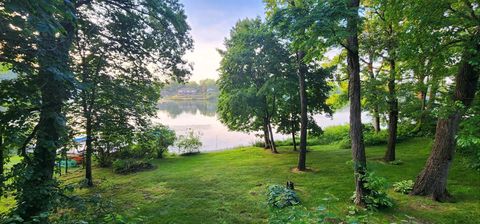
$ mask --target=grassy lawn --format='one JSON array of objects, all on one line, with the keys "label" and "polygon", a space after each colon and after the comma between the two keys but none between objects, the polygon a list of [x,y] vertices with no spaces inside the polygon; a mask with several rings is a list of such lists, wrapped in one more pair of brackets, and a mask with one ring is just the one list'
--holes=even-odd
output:
[{"label": "grassy lawn", "polygon": [[[332,194],[341,199],[332,204],[339,214],[346,214],[353,190],[353,171],[347,163],[351,157],[350,150],[339,150],[337,146],[313,146],[307,157],[308,165],[314,171],[306,173],[291,173],[297,161],[297,153],[291,152],[289,148],[282,148],[280,154],[273,154],[260,148],[250,147],[221,152],[202,154],[196,156],[171,158],[157,161],[155,170],[128,175],[117,175],[112,173],[110,169],[94,169],[96,188],[89,190],[78,190],[82,194],[99,193],[114,200],[120,214],[130,218],[142,216],[150,223],[265,223],[269,215],[269,209],[266,203],[265,191],[268,184],[283,184],[288,180],[293,181],[304,206],[313,209],[324,203],[323,199],[327,193]],[[377,223],[399,222],[408,215],[423,223],[477,223],[480,216],[480,175],[464,166],[461,157],[457,157],[451,170],[449,181],[449,189],[456,199],[455,203],[436,203],[427,198],[405,196],[389,190],[389,194],[395,199],[396,206],[388,210],[374,213],[372,220]],[[431,141],[426,139],[414,139],[398,144],[398,158],[404,162],[400,165],[388,165],[379,161],[384,152],[384,146],[372,147],[367,148],[368,165],[369,169],[386,178],[390,184],[400,180],[414,179],[423,166],[429,152]],[[65,181],[77,181],[83,176],[81,171],[68,175]]]}]

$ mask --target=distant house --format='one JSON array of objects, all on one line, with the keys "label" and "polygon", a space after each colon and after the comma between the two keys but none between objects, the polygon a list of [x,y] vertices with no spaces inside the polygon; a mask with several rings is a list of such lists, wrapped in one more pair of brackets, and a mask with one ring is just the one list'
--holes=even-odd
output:
[{"label": "distant house", "polygon": [[189,88],[187,87],[185,88],[179,89],[177,92],[178,95],[194,95],[198,94],[198,90],[193,88]]}]

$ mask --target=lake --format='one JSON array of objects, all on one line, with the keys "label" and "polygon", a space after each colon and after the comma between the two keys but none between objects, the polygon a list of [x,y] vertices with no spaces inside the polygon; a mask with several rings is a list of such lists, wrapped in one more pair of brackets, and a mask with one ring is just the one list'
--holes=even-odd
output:
[{"label": "lake", "polygon": [[[251,146],[254,142],[263,140],[252,133],[247,133],[231,131],[218,120],[216,111],[218,102],[214,100],[181,100],[177,101],[169,100],[158,104],[157,118],[154,119],[154,123],[160,123],[168,126],[172,129],[179,135],[186,134],[190,129],[200,134],[200,138],[203,144],[201,151],[205,152],[222,150],[234,148],[240,146]],[[349,114],[348,107],[336,112],[331,118],[324,115],[317,115],[313,117],[322,128],[335,125],[347,124],[349,120]],[[283,140],[291,137],[281,134],[274,134],[275,140]],[[366,113],[362,113],[362,122],[366,123],[372,121]]]}]

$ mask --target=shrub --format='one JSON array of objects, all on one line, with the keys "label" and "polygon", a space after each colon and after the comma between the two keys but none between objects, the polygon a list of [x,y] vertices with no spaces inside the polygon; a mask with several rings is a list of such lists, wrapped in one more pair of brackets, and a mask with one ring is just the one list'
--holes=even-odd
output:
[{"label": "shrub", "polygon": [[349,125],[341,125],[337,126],[334,126],[326,127],[323,132],[323,134],[319,137],[319,141],[323,144],[329,144],[343,140],[349,139]]},{"label": "shrub", "polygon": [[414,184],[415,183],[411,180],[402,180],[404,181],[397,182],[393,184],[394,190],[396,192],[398,192],[404,194],[408,194],[412,191]]},{"label": "shrub", "polygon": [[138,160],[130,159],[119,159],[113,162],[113,170],[115,173],[122,174],[126,174],[133,173],[145,170],[153,169],[155,167],[150,162]]},{"label": "shrub", "polygon": [[[371,210],[375,210],[375,209],[392,207],[394,205],[392,199],[386,194],[387,184],[386,179],[381,177],[376,176],[373,172],[365,174],[361,177],[364,182],[364,186],[367,190],[365,195],[363,196],[367,209]],[[352,198],[354,200],[356,192],[355,192]]]},{"label": "shrub", "polygon": [[163,153],[167,151],[169,146],[173,145],[176,139],[176,135],[175,132],[166,126],[161,125],[157,125],[145,131],[139,135],[138,142],[138,146],[149,153],[152,157],[159,158],[163,158]]},{"label": "shrub", "polygon": [[373,131],[365,131],[364,134],[364,144],[367,146],[371,146],[385,144],[387,143],[388,135],[387,131],[385,130],[379,131],[381,132],[376,133],[372,130]]},{"label": "shrub", "polygon": [[200,152],[199,150],[202,145],[202,143],[200,140],[200,134],[196,134],[196,133],[190,130],[186,135],[180,135],[175,145],[178,149],[179,153],[182,155],[190,155],[195,154]]},{"label": "shrub", "polygon": [[350,139],[345,139],[343,140],[342,140],[338,142],[340,150],[341,149],[347,149],[351,148],[351,143]]},{"label": "shrub", "polygon": [[122,159],[138,158],[137,159],[163,158],[163,154],[167,151],[169,146],[173,145],[176,138],[175,132],[167,127],[162,125],[157,125],[135,133],[134,143],[123,148],[116,153],[116,157]]},{"label": "shrub", "polygon": [[301,205],[293,206],[282,209],[275,209],[271,210],[271,213],[269,218],[268,223],[273,224],[277,224],[320,223],[372,223],[376,221],[369,218],[370,213],[364,213],[365,209],[361,210],[354,206],[350,206],[349,210],[347,215],[340,213],[333,213],[334,210],[338,211],[339,209],[331,204],[331,200],[338,201],[339,199],[332,195],[328,194],[327,193],[327,197],[321,199],[326,204],[318,206],[316,209],[308,209]]},{"label": "shrub", "polygon": [[283,186],[277,185],[271,185],[270,187],[269,185],[267,192],[268,200],[268,204],[273,207],[280,208],[284,208],[290,206],[297,205],[301,202],[300,201],[297,195],[294,191]]}]

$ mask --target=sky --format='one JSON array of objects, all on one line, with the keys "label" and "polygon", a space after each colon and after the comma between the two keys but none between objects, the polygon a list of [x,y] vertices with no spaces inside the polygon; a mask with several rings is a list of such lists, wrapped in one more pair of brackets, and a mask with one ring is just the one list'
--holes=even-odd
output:
[{"label": "sky", "polygon": [[258,16],[264,17],[264,5],[262,0],[180,0],[184,5],[188,22],[191,27],[191,32],[194,42],[194,51],[187,54],[186,57],[194,66],[193,74],[190,80],[196,81],[208,78],[214,79],[218,79],[218,69],[221,58],[216,49],[224,49],[223,45],[224,39],[228,36],[231,29],[240,19],[249,18],[254,18]]}]

